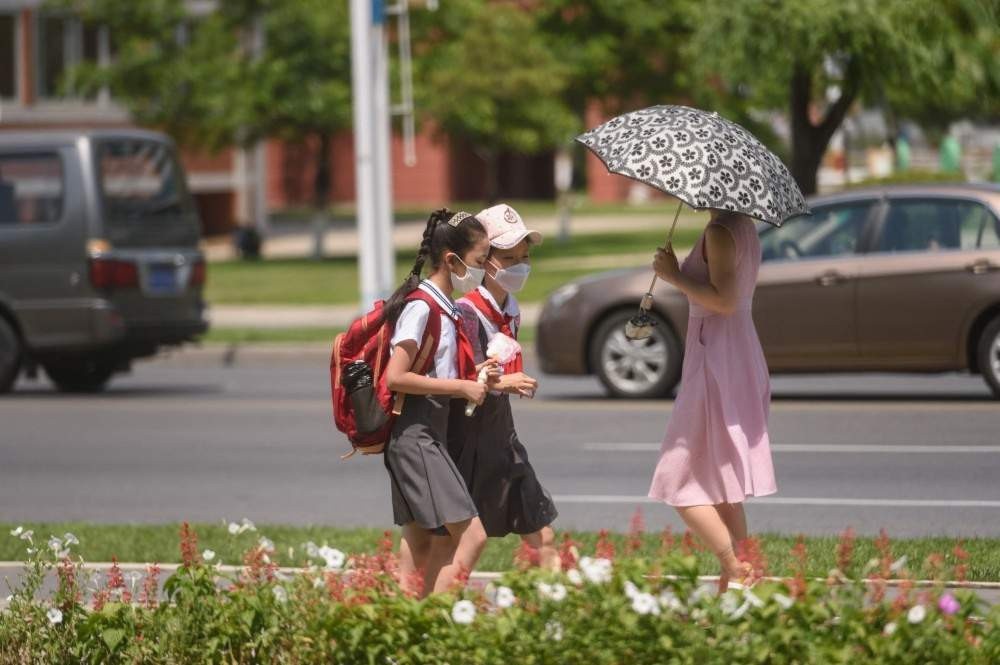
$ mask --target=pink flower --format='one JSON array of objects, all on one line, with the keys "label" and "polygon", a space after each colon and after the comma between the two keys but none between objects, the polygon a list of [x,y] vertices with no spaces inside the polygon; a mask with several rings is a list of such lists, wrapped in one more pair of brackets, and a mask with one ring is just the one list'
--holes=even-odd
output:
[{"label": "pink flower", "polygon": [[958,612],[960,608],[960,604],[954,596],[949,593],[945,593],[940,597],[938,606],[942,613],[949,616]]}]

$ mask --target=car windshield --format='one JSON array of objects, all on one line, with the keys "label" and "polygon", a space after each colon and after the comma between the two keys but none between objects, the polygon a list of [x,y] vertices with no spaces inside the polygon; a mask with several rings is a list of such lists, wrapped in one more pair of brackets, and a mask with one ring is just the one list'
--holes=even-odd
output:
[{"label": "car windshield", "polygon": [[132,139],[114,139],[100,142],[97,157],[106,236],[114,246],[190,245],[197,244],[199,234],[198,218],[184,179],[184,174],[169,145],[155,141]]}]

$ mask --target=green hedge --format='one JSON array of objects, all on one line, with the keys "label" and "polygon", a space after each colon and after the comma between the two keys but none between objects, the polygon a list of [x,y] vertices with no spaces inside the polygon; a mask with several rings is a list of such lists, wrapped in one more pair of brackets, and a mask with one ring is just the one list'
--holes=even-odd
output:
[{"label": "green hedge", "polygon": [[[241,573],[227,577],[211,566],[212,553],[199,552],[195,535],[185,528],[182,534],[183,566],[164,583],[168,601],[155,598],[155,574],[131,581],[115,570],[93,588],[70,551],[73,538],[65,537],[34,545],[28,561],[30,572],[0,617],[0,663],[518,663],[640,664],[647,663],[1000,663],[1000,611],[984,606],[971,591],[945,592],[942,581],[932,588],[908,588],[887,596],[885,586],[848,579],[835,569],[821,582],[805,578],[805,547],[796,547],[801,569],[792,579],[731,590],[719,598],[712,587],[699,584],[696,558],[669,546],[657,557],[615,556],[609,542],[600,542],[590,557],[580,557],[573,543],[564,543],[561,554],[569,572],[514,571],[482,590],[461,590],[420,600],[402,594],[395,582],[391,540],[376,553],[346,558],[331,549],[309,548],[316,564],[306,573],[284,577],[270,561],[270,543],[261,540],[246,552]],[[906,578],[905,561],[892,562],[887,539],[865,570],[880,581],[891,575]],[[55,567],[59,572],[59,589],[40,600],[40,579]],[[928,562],[940,580],[962,572],[948,568],[942,555]],[[842,569],[852,567],[851,541],[843,542],[836,553]],[[766,565],[752,546],[747,557],[759,573]]]}]

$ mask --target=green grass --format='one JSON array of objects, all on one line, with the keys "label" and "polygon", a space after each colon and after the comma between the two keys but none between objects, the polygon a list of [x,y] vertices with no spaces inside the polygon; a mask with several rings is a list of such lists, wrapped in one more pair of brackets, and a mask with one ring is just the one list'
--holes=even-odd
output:
[{"label": "green grass", "polygon": [[[294,259],[217,262],[209,266],[205,297],[210,303],[233,305],[282,304],[293,305],[349,305],[357,302],[359,290],[356,258],[332,258],[327,260]],[[552,240],[533,250],[533,269],[531,277],[519,298],[523,302],[539,302],[559,286],[579,277],[601,271],[593,267],[567,267],[566,259],[600,257],[648,252],[651,258],[655,248],[663,243],[665,234],[661,231],[641,231],[632,233],[578,235],[564,245]],[[679,229],[675,236],[675,244],[680,247],[693,245],[701,231],[696,229]],[[397,255],[397,277],[400,282],[412,266],[413,252],[402,252]],[[547,268],[546,263],[556,260],[560,263]]]},{"label": "green grass", "polygon": [[[204,343],[221,344],[318,343],[330,343],[342,330],[338,329],[307,327],[301,328],[213,328],[200,340]],[[536,329],[532,326],[524,326],[519,334],[519,340],[526,345],[534,342]]]},{"label": "green grass", "polygon": [[[59,523],[23,523],[24,528],[35,530],[36,543],[44,543],[48,536],[72,532],[82,542],[73,548],[87,561],[110,561],[113,555],[122,561],[171,563],[179,561],[179,524],[149,525],[102,525],[78,522]],[[199,549],[210,548],[226,563],[239,563],[238,554],[263,535],[275,542],[278,561],[282,565],[298,565],[302,563],[302,545],[310,540],[320,545],[325,543],[349,553],[373,551],[384,532],[376,529],[344,529],[322,526],[257,525],[258,532],[231,537],[222,523],[193,525],[198,535]],[[968,539],[961,544],[968,553],[968,579],[978,581],[1000,581],[1000,539]],[[893,539],[892,552],[894,557],[907,556],[909,569],[920,575],[924,561],[932,553],[943,554],[953,563],[952,550],[957,541],[949,538]],[[760,537],[770,574],[787,575],[792,573],[794,537],[765,534]],[[808,554],[808,576],[825,577],[836,564],[837,537],[805,538]],[[499,571],[511,569],[519,541],[514,535],[491,541],[477,569]],[[22,561],[25,543],[7,534],[16,524],[0,524],[0,560]],[[872,539],[858,538],[850,574],[860,574],[866,562],[877,556]],[[580,543],[582,554],[591,554],[599,535],[593,532],[571,532],[571,536]],[[640,554],[653,556],[660,549],[659,534],[645,534]],[[703,573],[712,574],[716,570],[711,553],[699,551],[698,555]],[[618,552],[624,551],[627,535],[611,534]],[[392,529],[393,536],[398,540],[398,530]],[[295,548],[289,557],[288,547]]]}]

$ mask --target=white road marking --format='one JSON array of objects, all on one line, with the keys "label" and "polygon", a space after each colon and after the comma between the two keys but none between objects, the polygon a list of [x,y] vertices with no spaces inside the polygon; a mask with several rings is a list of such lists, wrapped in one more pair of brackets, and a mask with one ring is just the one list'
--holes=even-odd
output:
[{"label": "white road marking", "polygon": [[[834,507],[839,506],[864,507],[914,507],[937,508],[1000,508],[1000,501],[978,500],[891,499],[829,498],[806,497],[762,497],[752,499],[751,505],[777,505]],[[659,500],[641,496],[617,495],[556,495],[552,497],[556,503],[573,504],[616,504],[663,503]]]},{"label": "white road marking", "polygon": [[[842,453],[921,454],[986,453],[1000,453],[1000,445],[949,445],[867,444],[771,444],[772,452]],[[596,452],[658,452],[662,446],[658,443],[587,443],[582,446],[584,450]]]}]

